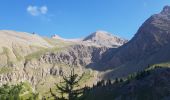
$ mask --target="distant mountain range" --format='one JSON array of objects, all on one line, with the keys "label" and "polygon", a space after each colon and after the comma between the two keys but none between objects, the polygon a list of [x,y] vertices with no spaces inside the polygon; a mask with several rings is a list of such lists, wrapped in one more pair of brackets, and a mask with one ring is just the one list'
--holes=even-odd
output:
[{"label": "distant mountain range", "polygon": [[78,42],[82,42],[86,43],[85,42],[89,44],[95,44],[99,46],[108,47],[113,48],[111,47],[116,47],[116,48],[128,42],[128,40],[121,38],[117,36],[112,35],[112,34],[105,31],[97,31],[84,38],[80,39],[65,39],[57,35],[56,34],[52,36],[53,39],[57,39],[67,41]]}]

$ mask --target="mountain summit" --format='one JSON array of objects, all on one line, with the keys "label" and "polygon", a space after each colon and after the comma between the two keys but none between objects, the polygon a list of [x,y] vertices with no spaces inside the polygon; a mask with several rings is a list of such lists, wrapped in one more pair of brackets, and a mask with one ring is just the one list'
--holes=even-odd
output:
[{"label": "mountain summit", "polygon": [[105,31],[97,31],[91,34],[85,38],[84,37],[83,41],[92,42],[99,45],[109,47],[118,47],[126,43],[127,41],[127,40],[119,38],[120,37],[114,36],[111,34]]},{"label": "mountain summit", "polygon": [[170,12],[170,6],[165,6],[162,11],[161,14],[168,14],[169,16]]}]

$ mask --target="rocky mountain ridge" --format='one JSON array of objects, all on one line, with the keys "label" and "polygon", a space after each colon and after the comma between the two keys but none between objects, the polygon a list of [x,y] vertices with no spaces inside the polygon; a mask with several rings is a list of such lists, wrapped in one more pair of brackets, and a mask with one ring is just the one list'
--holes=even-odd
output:
[{"label": "rocky mountain ridge", "polygon": [[120,76],[126,76],[127,74],[141,70],[142,70],[149,65],[151,65],[157,63],[167,62],[170,61],[170,56],[169,58],[170,53],[168,51],[170,47],[170,18],[169,13],[170,15],[169,9],[170,11],[170,6],[165,6],[162,11],[158,14],[155,14],[153,15],[148,19],[144,22],[135,35],[128,43],[117,49],[113,56],[112,57],[107,63],[113,67],[111,69],[117,68],[117,70],[115,70],[109,75],[117,77]]},{"label": "rocky mountain ridge", "polygon": [[98,31],[91,33],[91,34],[84,38],[80,39],[65,39],[61,37],[56,34],[52,36],[53,39],[57,39],[61,40],[66,41],[78,42],[79,43],[92,45],[92,44],[94,45],[103,47],[116,48],[128,42],[128,40],[121,38],[117,36],[115,36],[108,32],[104,31]]}]

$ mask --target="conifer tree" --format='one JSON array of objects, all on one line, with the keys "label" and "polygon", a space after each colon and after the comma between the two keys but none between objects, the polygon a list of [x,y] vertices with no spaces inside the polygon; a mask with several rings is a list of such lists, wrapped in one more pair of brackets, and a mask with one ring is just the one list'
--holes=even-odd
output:
[{"label": "conifer tree", "polygon": [[[79,76],[77,76],[79,75],[74,73],[74,68],[73,70],[72,68],[71,73],[68,77],[63,75],[63,79],[64,81],[59,84],[56,84],[57,89],[59,90],[60,96],[59,96],[52,92],[52,89],[50,89],[50,92],[53,98],[54,96],[55,100],[79,100],[81,94],[82,95],[84,91],[84,89],[78,89],[79,85],[80,84],[78,84],[81,79],[82,79],[83,75]],[[65,95],[67,96],[64,96]]]},{"label": "conifer tree", "polygon": [[119,79],[117,78],[116,78],[114,83],[116,84],[119,83]]},{"label": "conifer tree", "polygon": [[109,86],[107,85],[112,85],[112,83],[110,79],[108,80],[107,81],[106,85]]}]

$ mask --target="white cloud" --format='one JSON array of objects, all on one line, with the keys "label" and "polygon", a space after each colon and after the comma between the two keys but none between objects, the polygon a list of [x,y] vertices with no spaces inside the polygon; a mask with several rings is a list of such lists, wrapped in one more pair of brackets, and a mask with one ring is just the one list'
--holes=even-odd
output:
[{"label": "white cloud", "polygon": [[42,6],[40,9],[40,10],[42,14],[46,14],[48,10],[48,9],[46,6]]},{"label": "white cloud", "polygon": [[38,8],[35,6],[28,6],[27,9],[28,13],[29,13],[34,16],[38,16],[39,14]]},{"label": "white cloud", "polygon": [[47,6],[40,6],[42,7],[35,6],[31,6],[31,5],[27,7],[27,12],[33,16],[36,16],[43,15],[47,14],[48,10]]}]

